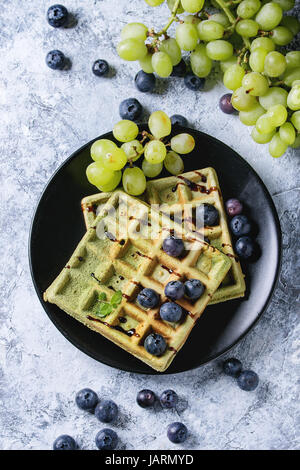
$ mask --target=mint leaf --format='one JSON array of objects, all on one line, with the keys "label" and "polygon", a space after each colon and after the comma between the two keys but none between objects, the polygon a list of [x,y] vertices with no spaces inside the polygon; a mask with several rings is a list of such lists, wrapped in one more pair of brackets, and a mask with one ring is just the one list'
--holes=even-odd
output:
[{"label": "mint leaf", "polygon": [[106,293],[102,292],[101,292],[99,296],[99,301],[105,301],[107,300],[107,296]]},{"label": "mint leaf", "polygon": [[119,291],[115,292],[112,297],[110,301],[111,305],[116,306],[121,303],[122,299],[122,293],[119,289]]},{"label": "mint leaf", "polygon": [[102,303],[97,310],[96,314],[101,317],[105,317],[111,313],[113,309],[112,305],[111,305],[108,303]]}]

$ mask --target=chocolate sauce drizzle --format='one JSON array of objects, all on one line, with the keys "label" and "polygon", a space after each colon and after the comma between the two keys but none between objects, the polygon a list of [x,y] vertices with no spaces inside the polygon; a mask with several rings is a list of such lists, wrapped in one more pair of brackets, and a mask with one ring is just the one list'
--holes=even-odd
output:
[{"label": "chocolate sauce drizzle", "polygon": [[[179,182],[172,188],[172,192],[176,191],[178,186],[181,185],[186,185],[191,191],[204,193],[205,194],[209,194],[214,191],[219,191],[218,187],[214,186],[208,188],[205,186],[194,182],[186,178],[181,175],[180,175],[176,177],[184,182],[183,183]],[[205,179],[205,181],[202,177],[202,182],[206,182],[206,176],[202,175]]]},{"label": "chocolate sauce drizzle", "polygon": [[97,318],[91,317],[93,316],[88,315],[87,318],[88,320],[100,323],[112,329],[114,329],[123,333],[130,337],[132,336],[139,337],[141,336],[137,333],[136,333],[134,328],[127,330],[123,329],[121,326],[117,325],[112,325]]}]

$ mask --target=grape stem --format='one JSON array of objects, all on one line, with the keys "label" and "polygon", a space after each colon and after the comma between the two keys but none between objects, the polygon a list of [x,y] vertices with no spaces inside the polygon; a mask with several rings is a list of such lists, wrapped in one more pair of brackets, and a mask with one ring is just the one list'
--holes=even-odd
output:
[{"label": "grape stem", "polygon": [[182,0],[176,0],[173,8],[171,12],[171,17],[170,17],[168,22],[166,25],[160,32],[156,33],[152,32],[154,33],[152,35],[158,38],[159,37],[165,34],[173,22],[178,20],[177,16],[177,12],[180,5],[180,1]]},{"label": "grape stem", "polygon": [[[237,19],[228,7],[228,3],[223,0],[216,0],[216,2],[219,6],[224,12],[227,16],[231,24],[231,25],[235,25],[239,19],[238,17]],[[242,37],[242,38],[246,48],[249,49],[250,49],[250,43],[249,39],[243,36]],[[229,3],[239,3],[239,1],[233,2],[233,1]]]}]

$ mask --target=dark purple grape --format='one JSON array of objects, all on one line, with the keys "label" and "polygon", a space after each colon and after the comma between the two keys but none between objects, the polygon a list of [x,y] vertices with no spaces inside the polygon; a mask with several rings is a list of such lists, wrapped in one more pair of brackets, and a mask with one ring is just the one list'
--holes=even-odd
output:
[{"label": "dark purple grape", "polygon": [[229,216],[233,217],[242,213],[243,207],[242,203],[237,199],[236,198],[232,198],[232,199],[227,200],[225,206],[226,204],[226,210]]},{"label": "dark purple grape", "polygon": [[231,103],[231,99],[232,95],[231,93],[226,93],[228,94],[225,94],[220,98],[219,105],[220,108],[224,113],[229,114],[235,113],[235,109],[233,107]]}]

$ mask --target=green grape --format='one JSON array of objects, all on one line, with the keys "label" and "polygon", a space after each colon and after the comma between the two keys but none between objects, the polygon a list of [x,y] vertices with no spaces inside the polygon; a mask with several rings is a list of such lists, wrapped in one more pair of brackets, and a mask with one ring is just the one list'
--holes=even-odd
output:
[{"label": "green grape", "polygon": [[151,133],[156,139],[160,139],[164,137],[169,135],[171,132],[171,121],[170,119],[165,112],[161,111],[156,111],[151,114],[148,121],[148,125]]},{"label": "green grape", "polygon": [[263,115],[265,112],[264,108],[258,103],[255,106],[248,111],[240,111],[239,114],[239,118],[244,125],[250,126],[255,125],[255,124],[259,117]]},{"label": "green grape", "polygon": [[259,27],[258,23],[256,21],[249,19],[243,19],[238,22],[235,28],[236,32],[240,35],[246,37],[253,37],[257,35]]},{"label": "green grape", "polygon": [[206,51],[206,46],[203,44],[198,44],[195,50],[191,53],[190,58],[190,62],[193,73],[199,77],[203,78],[204,77],[208,76],[211,70],[212,66],[212,60],[207,56]]},{"label": "green grape", "polygon": [[177,65],[181,60],[181,50],[176,41],[174,38],[171,38],[163,40],[159,47],[160,51],[165,52],[170,58],[173,66]]},{"label": "green grape", "polygon": [[291,42],[293,38],[293,34],[292,33],[289,29],[284,26],[278,26],[271,32],[272,34],[272,39],[276,45],[283,46],[287,45]]},{"label": "green grape", "polygon": [[196,13],[202,9],[204,4],[204,0],[181,0],[182,7],[183,7],[186,12],[191,13]]},{"label": "green grape", "polygon": [[263,114],[263,115],[259,117],[257,121],[255,126],[257,131],[262,134],[268,134],[272,132],[275,128],[277,126],[274,126],[270,118],[267,114]]},{"label": "green grape", "polygon": [[281,23],[282,25],[287,27],[292,33],[295,36],[299,33],[300,29],[300,24],[299,20],[295,17],[291,16],[284,16],[282,19]]},{"label": "green grape", "polygon": [[143,41],[145,41],[147,37],[148,27],[141,23],[129,23],[123,27],[121,34],[121,39],[124,40],[130,38],[139,39]]},{"label": "green grape", "polygon": [[269,2],[262,6],[262,7],[256,15],[255,20],[259,25],[260,29],[266,31],[270,31],[276,27],[280,22],[282,18],[283,14],[282,9],[278,4],[273,2]]},{"label": "green grape", "polygon": [[171,174],[176,176],[184,171],[184,163],[182,159],[177,153],[173,151],[169,151],[166,156],[165,160],[164,161],[164,165],[165,167]]},{"label": "green grape", "polygon": [[245,19],[247,19],[251,18],[257,13],[261,6],[261,4],[260,0],[244,0],[238,5],[237,9],[237,13],[238,17]]},{"label": "green grape", "polygon": [[295,111],[300,110],[300,85],[296,85],[294,86],[293,86],[288,95],[287,102],[288,107],[292,110]]},{"label": "green grape", "polygon": [[269,142],[270,142],[276,131],[275,130],[275,129],[269,133],[265,134],[263,134],[257,131],[257,130],[255,126],[252,130],[251,135],[252,139],[257,143],[261,144],[265,144]]},{"label": "green grape", "polygon": [[294,126],[299,133],[300,131],[300,111],[297,111],[293,113],[291,117],[291,121]]},{"label": "green grape", "polygon": [[106,192],[110,192],[114,190],[119,184],[121,180],[122,174],[122,172],[120,171],[116,171],[113,173],[113,177],[110,182],[104,185],[99,185],[97,186],[100,191]]},{"label": "green grape", "polygon": [[197,27],[198,33],[200,40],[208,42],[214,40],[222,38],[224,33],[224,28],[220,23],[210,20],[207,20],[200,22]]},{"label": "green grape", "polygon": [[250,50],[253,51],[257,48],[262,48],[266,50],[267,52],[271,52],[275,50],[275,43],[270,38],[266,37],[257,37],[259,38],[255,38],[251,43]]},{"label": "green grape", "polygon": [[273,2],[279,4],[281,7],[283,11],[288,11],[292,9],[293,8],[295,4],[295,0],[273,0]]},{"label": "green grape", "polygon": [[152,7],[155,7],[160,5],[165,1],[163,0],[145,0],[146,3]]},{"label": "green grape", "polygon": [[237,57],[233,55],[229,59],[220,62],[220,67],[223,73],[225,73],[227,69],[231,67],[232,65],[236,65],[237,63]]},{"label": "green grape", "polygon": [[300,67],[296,67],[298,68],[294,68],[287,71],[283,74],[282,79],[284,82],[284,84],[290,87],[292,86],[293,82],[300,79]]},{"label": "green grape", "polygon": [[165,159],[166,153],[166,148],[164,144],[160,141],[158,140],[152,140],[146,144],[144,151],[145,158],[148,162],[152,164],[156,164],[161,162]]},{"label": "green grape", "polygon": [[152,54],[148,53],[144,58],[139,61],[139,63],[143,71],[147,73],[153,73],[154,71],[152,64]]},{"label": "green grape", "polygon": [[289,122],[285,122],[279,129],[279,135],[281,139],[285,144],[290,145],[294,144],[296,138],[296,134],[295,129],[291,123]]},{"label": "green grape", "polygon": [[200,18],[196,17],[198,16],[190,15],[188,15],[183,17],[183,21],[186,23],[195,25],[196,26],[201,22]]},{"label": "green grape", "polygon": [[116,139],[121,142],[129,142],[133,140],[137,137],[139,131],[138,127],[133,121],[127,120],[122,120],[115,124],[115,125],[113,129],[113,134]]},{"label": "green grape", "polygon": [[269,145],[269,152],[272,157],[277,158],[281,157],[286,151],[288,146],[282,141],[278,132],[272,137],[272,138]]},{"label": "green grape", "polygon": [[163,164],[162,162],[155,164],[153,164],[149,163],[145,158],[142,163],[142,169],[146,177],[153,178],[158,176],[161,172],[163,168]]},{"label": "green grape", "polygon": [[280,53],[277,51],[273,51],[268,53],[265,59],[264,68],[264,72],[270,77],[277,77],[284,73],[284,72],[286,68],[286,61],[284,55]]},{"label": "green grape", "polygon": [[227,41],[219,39],[220,40],[216,40],[209,42],[206,46],[206,50],[208,57],[212,59],[213,60],[224,61],[230,58],[233,54],[233,48],[232,44]]},{"label": "green grape", "polygon": [[103,185],[108,183],[113,179],[114,173],[114,172],[109,170],[105,168],[98,162],[93,162],[87,167],[86,172],[87,178],[90,183],[96,186]]},{"label": "green grape", "polygon": [[219,12],[221,13],[217,13],[210,15],[209,19],[220,24],[225,28],[228,28],[226,27],[230,26],[230,22],[226,14]]},{"label": "green grape", "polygon": [[296,138],[294,142],[291,146],[293,148],[299,148],[300,146],[300,133]]},{"label": "green grape", "polygon": [[251,72],[247,74],[243,78],[242,82],[242,86],[245,90],[248,93],[253,96],[262,96],[267,92],[269,88],[269,84],[268,81],[265,76],[264,76],[257,72]]},{"label": "green grape", "polygon": [[92,159],[95,161],[101,160],[101,158],[105,156],[108,153],[114,151],[117,147],[115,143],[107,139],[99,139],[101,140],[96,140],[92,145],[90,150]]},{"label": "green grape", "polygon": [[181,154],[186,154],[191,153],[195,146],[195,141],[193,137],[190,134],[184,133],[174,136],[171,140],[171,149],[175,152]]},{"label": "green grape", "polygon": [[133,196],[139,196],[145,191],[146,187],[146,179],[144,174],[142,170],[136,166],[132,168],[126,168],[123,173],[122,181],[124,190],[129,194]]},{"label": "green grape", "polygon": [[257,101],[255,97],[247,93],[246,92],[243,87],[239,88],[233,92],[231,99],[232,106],[237,110],[240,111],[248,111],[252,108],[257,104]]},{"label": "green grape", "polygon": [[102,158],[98,160],[103,166],[103,167],[113,171],[121,170],[126,164],[127,162],[127,157],[123,149],[116,147],[116,148],[112,150],[112,151],[105,154]]},{"label": "green grape", "polygon": [[124,40],[123,40],[118,44],[117,49],[118,55],[124,60],[129,61],[133,61],[140,60],[147,55],[147,48],[144,42],[139,39],[129,38]]},{"label": "green grape", "polygon": [[287,105],[287,100],[288,92],[282,88],[280,87],[271,87],[264,96],[259,97],[259,101],[261,105],[264,109],[268,110],[271,106],[273,106],[277,104],[280,104],[286,107]]},{"label": "green grape", "polygon": [[285,123],[288,114],[287,113],[287,109],[282,105],[280,103],[269,108],[267,112],[267,115],[270,120],[270,121],[274,127],[276,127],[280,126]]},{"label": "green grape", "polygon": [[194,50],[197,44],[198,40],[198,34],[196,26],[192,24],[184,23],[183,24],[179,24],[179,25],[176,30],[176,40],[180,48],[185,51],[189,51]]},{"label": "green grape", "polygon": [[172,72],[173,68],[172,62],[170,57],[167,53],[163,52],[155,52],[152,57],[152,66],[155,72],[161,77],[165,78],[169,76]]},{"label": "green grape", "polygon": [[[176,2],[176,0],[167,0],[167,4],[171,12],[172,12]],[[181,4],[181,3],[180,1],[179,6],[177,12],[177,14],[180,14],[184,12],[184,10]]]},{"label": "green grape", "polygon": [[249,64],[251,68],[254,72],[263,72],[264,70],[264,64],[266,56],[268,52],[264,49],[261,47],[256,47],[251,53],[249,59]]},{"label": "green grape", "polygon": [[128,162],[129,160],[133,162],[137,160],[143,153],[144,152],[144,148],[142,144],[137,140],[132,140],[132,141],[124,143],[121,147],[125,153],[127,157]]},{"label": "green grape", "polygon": [[245,74],[245,70],[240,65],[236,64],[228,68],[225,73],[223,78],[223,82],[224,84],[228,89],[235,90],[240,87],[241,87],[243,78]]},{"label": "green grape", "polygon": [[300,67],[300,51],[291,51],[287,53],[285,57],[286,59],[287,67],[287,71],[293,68]]}]

